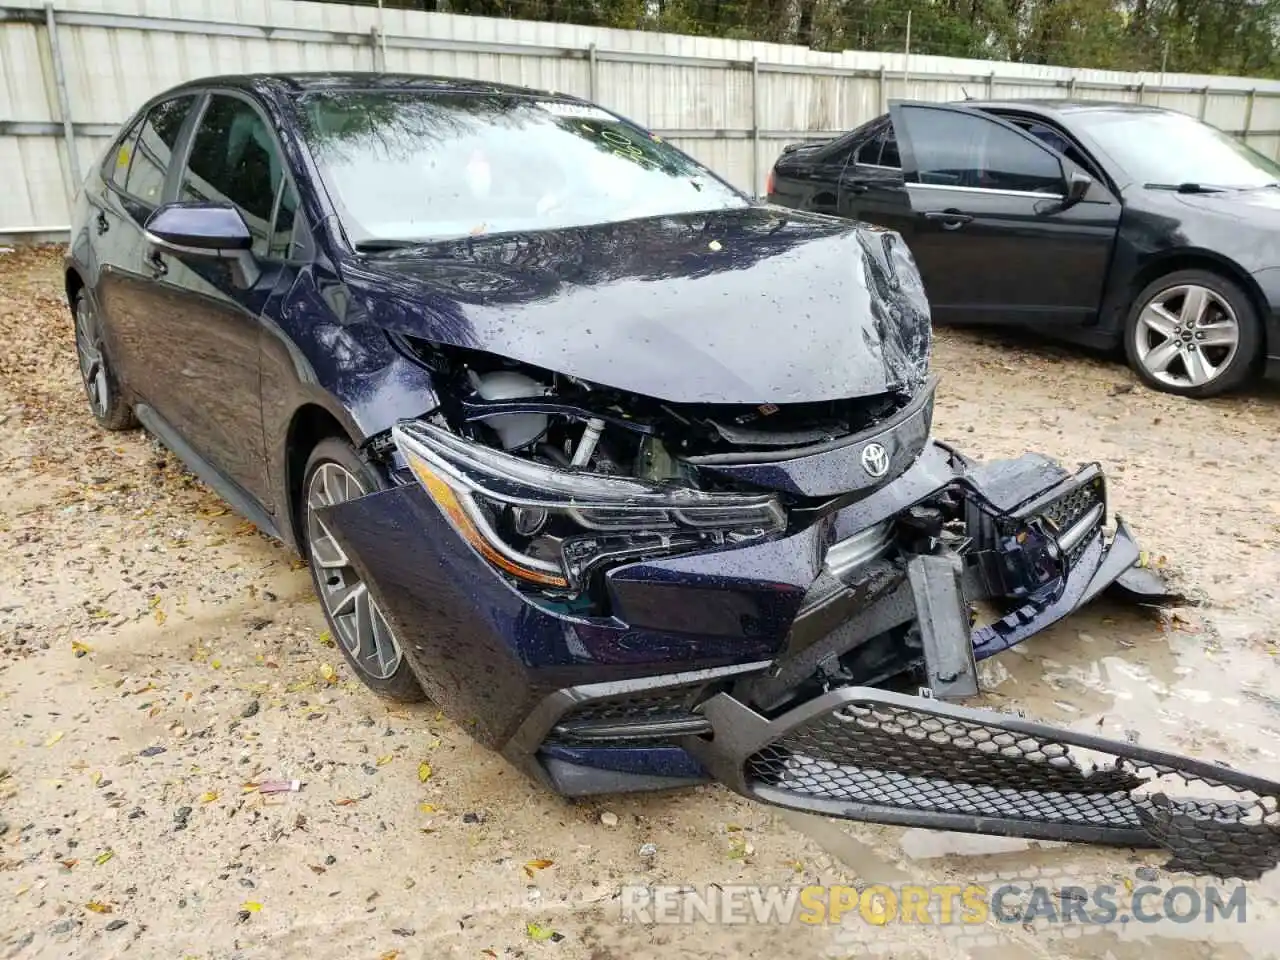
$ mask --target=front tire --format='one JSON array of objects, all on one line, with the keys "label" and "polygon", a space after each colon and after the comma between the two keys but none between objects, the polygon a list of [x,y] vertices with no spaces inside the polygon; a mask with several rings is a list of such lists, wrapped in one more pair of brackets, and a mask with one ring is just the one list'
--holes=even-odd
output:
[{"label": "front tire", "polygon": [[333,437],[322,440],[313,450],[305,467],[300,508],[306,552],[314,586],[334,641],[360,679],[377,694],[392,700],[411,702],[424,699],[423,691],[407,662],[397,637],[341,547],[316,514],[319,508],[375,492],[385,486],[381,478],[347,441]]},{"label": "front tire", "polygon": [[1236,389],[1248,379],[1255,368],[1261,346],[1261,327],[1257,312],[1246,292],[1230,279],[1208,270],[1181,270],[1155,280],[1138,295],[1132,307],[1125,327],[1125,349],[1129,364],[1149,386],[1162,391],[1192,398],[1208,398]]},{"label": "front tire", "polygon": [[72,307],[75,324],[75,341],[82,382],[93,416],[102,428],[109,431],[120,431],[135,428],[138,424],[132,409],[109,363],[98,319],[86,291],[77,291]]}]

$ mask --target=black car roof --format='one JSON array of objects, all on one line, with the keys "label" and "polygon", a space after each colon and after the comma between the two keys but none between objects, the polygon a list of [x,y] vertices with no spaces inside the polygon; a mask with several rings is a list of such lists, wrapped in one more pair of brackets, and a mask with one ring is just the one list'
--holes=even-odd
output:
[{"label": "black car roof", "polygon": [[494,82],[462,78],[415,74],[401,74],[351,71],[343,72],[258,73],[210,76],[189,81],[166,92],[172,93],[191,88],[219,87],[288,96],[320,91],[348,90],[374,90],[504,94],[522,96],[535,95],[575,101],[581,99],[571,95]]},{"label": "black car roof", "polygon": [[1017,110],[1052,115],[1060,115],[1087,112],[1170,113],[1175,111],[1151,105],[1128,102],[1078,99],[1025,98],[1002,100],[976,100],[956,101],[953,105],[966,106],[980,109]]}]

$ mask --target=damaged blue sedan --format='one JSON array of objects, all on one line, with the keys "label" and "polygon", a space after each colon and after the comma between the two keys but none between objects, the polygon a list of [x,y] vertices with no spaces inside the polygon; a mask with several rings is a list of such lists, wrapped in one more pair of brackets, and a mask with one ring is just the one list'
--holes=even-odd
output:
[{"label": "damaged blue sedan", "polygon": [[[95,166],[78,198],[65,278],[83,379],[95,418],[108,430],[142,424],[251,521],[305,555],[332,631],[353,669],[377,693],[406,701],[425,697],[536,780],[565,795],[672,788],[713,779],[762,802],[851,819],[1013,836],[1168,848],[1174,867],[1224,876],[1255,877],[1280,860],[1276,783],[1220,766],[957,704],[979,693],[976,662],[1023,640],[1109,589],[1157,603],[1167,597],[1122,522],[1109,527],[1106,481],[1096,464],[1073,473],[1039,455],[981,464],[931,437],[930,315],[914,259],[896,232],[756,203],[656,135],[579,98],[475,82],[388,74],[218,77],[169,90],[140,108]],[[997,609],[979,622],[979,601]]]}]

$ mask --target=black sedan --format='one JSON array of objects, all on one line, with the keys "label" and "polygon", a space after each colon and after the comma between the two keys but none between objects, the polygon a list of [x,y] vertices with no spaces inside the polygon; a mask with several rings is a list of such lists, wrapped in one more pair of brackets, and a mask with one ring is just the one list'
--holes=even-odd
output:
[{"label": "black sedan", "polygon": [[[599,106],[574,98],[474,81],[355,75],[219,77],[170,90],[139,109],[93,169],[78,200],[65,278],[86,392],[102,428],[147,427],[244,515],[306,556],[329,626],[352,669],[378,694],[407,701],[427,695],[449,716],[546,786],[570,795],[677,787],[713,778],[768,803],[846,817],[1029,837],[1168,847],[1182,868],[1251,877],[1275,863],[1279,828],[1266,819],[1280,785],[1196,760],[944,702],[978,693],[976,661],[1009,649],[1109,589],[1158,600],[1165,592],[1122,522],[1109,529],[1106,481],[1096,463],[1072,473],[1041,456],[980,463],[929,437],[934,398],[928,309],[912,259],[896,232],[755,203],[669,144]],[[1182,797],[1141,789],[1180,775]],[[990,601],[998,618],[974,624],[973,602]],[[1220,788],[1236,802],[1222,806],[1195,796]],[[1091,766],[1077,765],[1070,747],[1089,751]]]},{"label": "black sedan", "polygon": [[787,147],[770,175],[769,199],[777,204],[880,224],[900,231],[916,258],[936,322],[964,324],[1018,324],[1105,348],[1123,346],[1131,366],[1153,388],[1193,397],[1212,396],[1237,387],[1257,373],[1280,378],[1280,166],[1219,130],[1184,114],[1147,106],[1089,101],[1027,100],[952,104],[895,102],[888,113],[835,140]]}]

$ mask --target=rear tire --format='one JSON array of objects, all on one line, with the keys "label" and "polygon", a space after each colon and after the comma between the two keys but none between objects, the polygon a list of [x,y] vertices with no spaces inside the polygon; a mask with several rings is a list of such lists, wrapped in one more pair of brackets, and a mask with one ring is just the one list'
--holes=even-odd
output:
[{"label": "rear tire", "polygon": [[1124,341],[1127,361],[1143,381],[1155,389],[1192,398],[1206,398],[1234,390],[1247,381],[1254,372],[1262,344],[1261,326],[1256,308],[1244,290],[1232,280],[1208,270],[1194,269],[1173,272],[1150,283],[1135,299],[1126,322]]},{"label": "rear tire", "polygon": [[86,292],[82,288],[76,295],[72,306],[76,347],[82,382],[93,416],[102,428],[109,431],[120,431],[136,428],[138,424],[130,404],[109,362],[97,316]]},{"label": "rear tire", "polygon": [[355,569],[317,515],[315,509],[384,489],[384,481],[347,441],[332,436],[317,443],[305,466],[299,512],[303,543],[314,586],[334,641],[360,679],[379,696],[408,703],[423,700],[425,696],[403,653],[403,648]]}]

